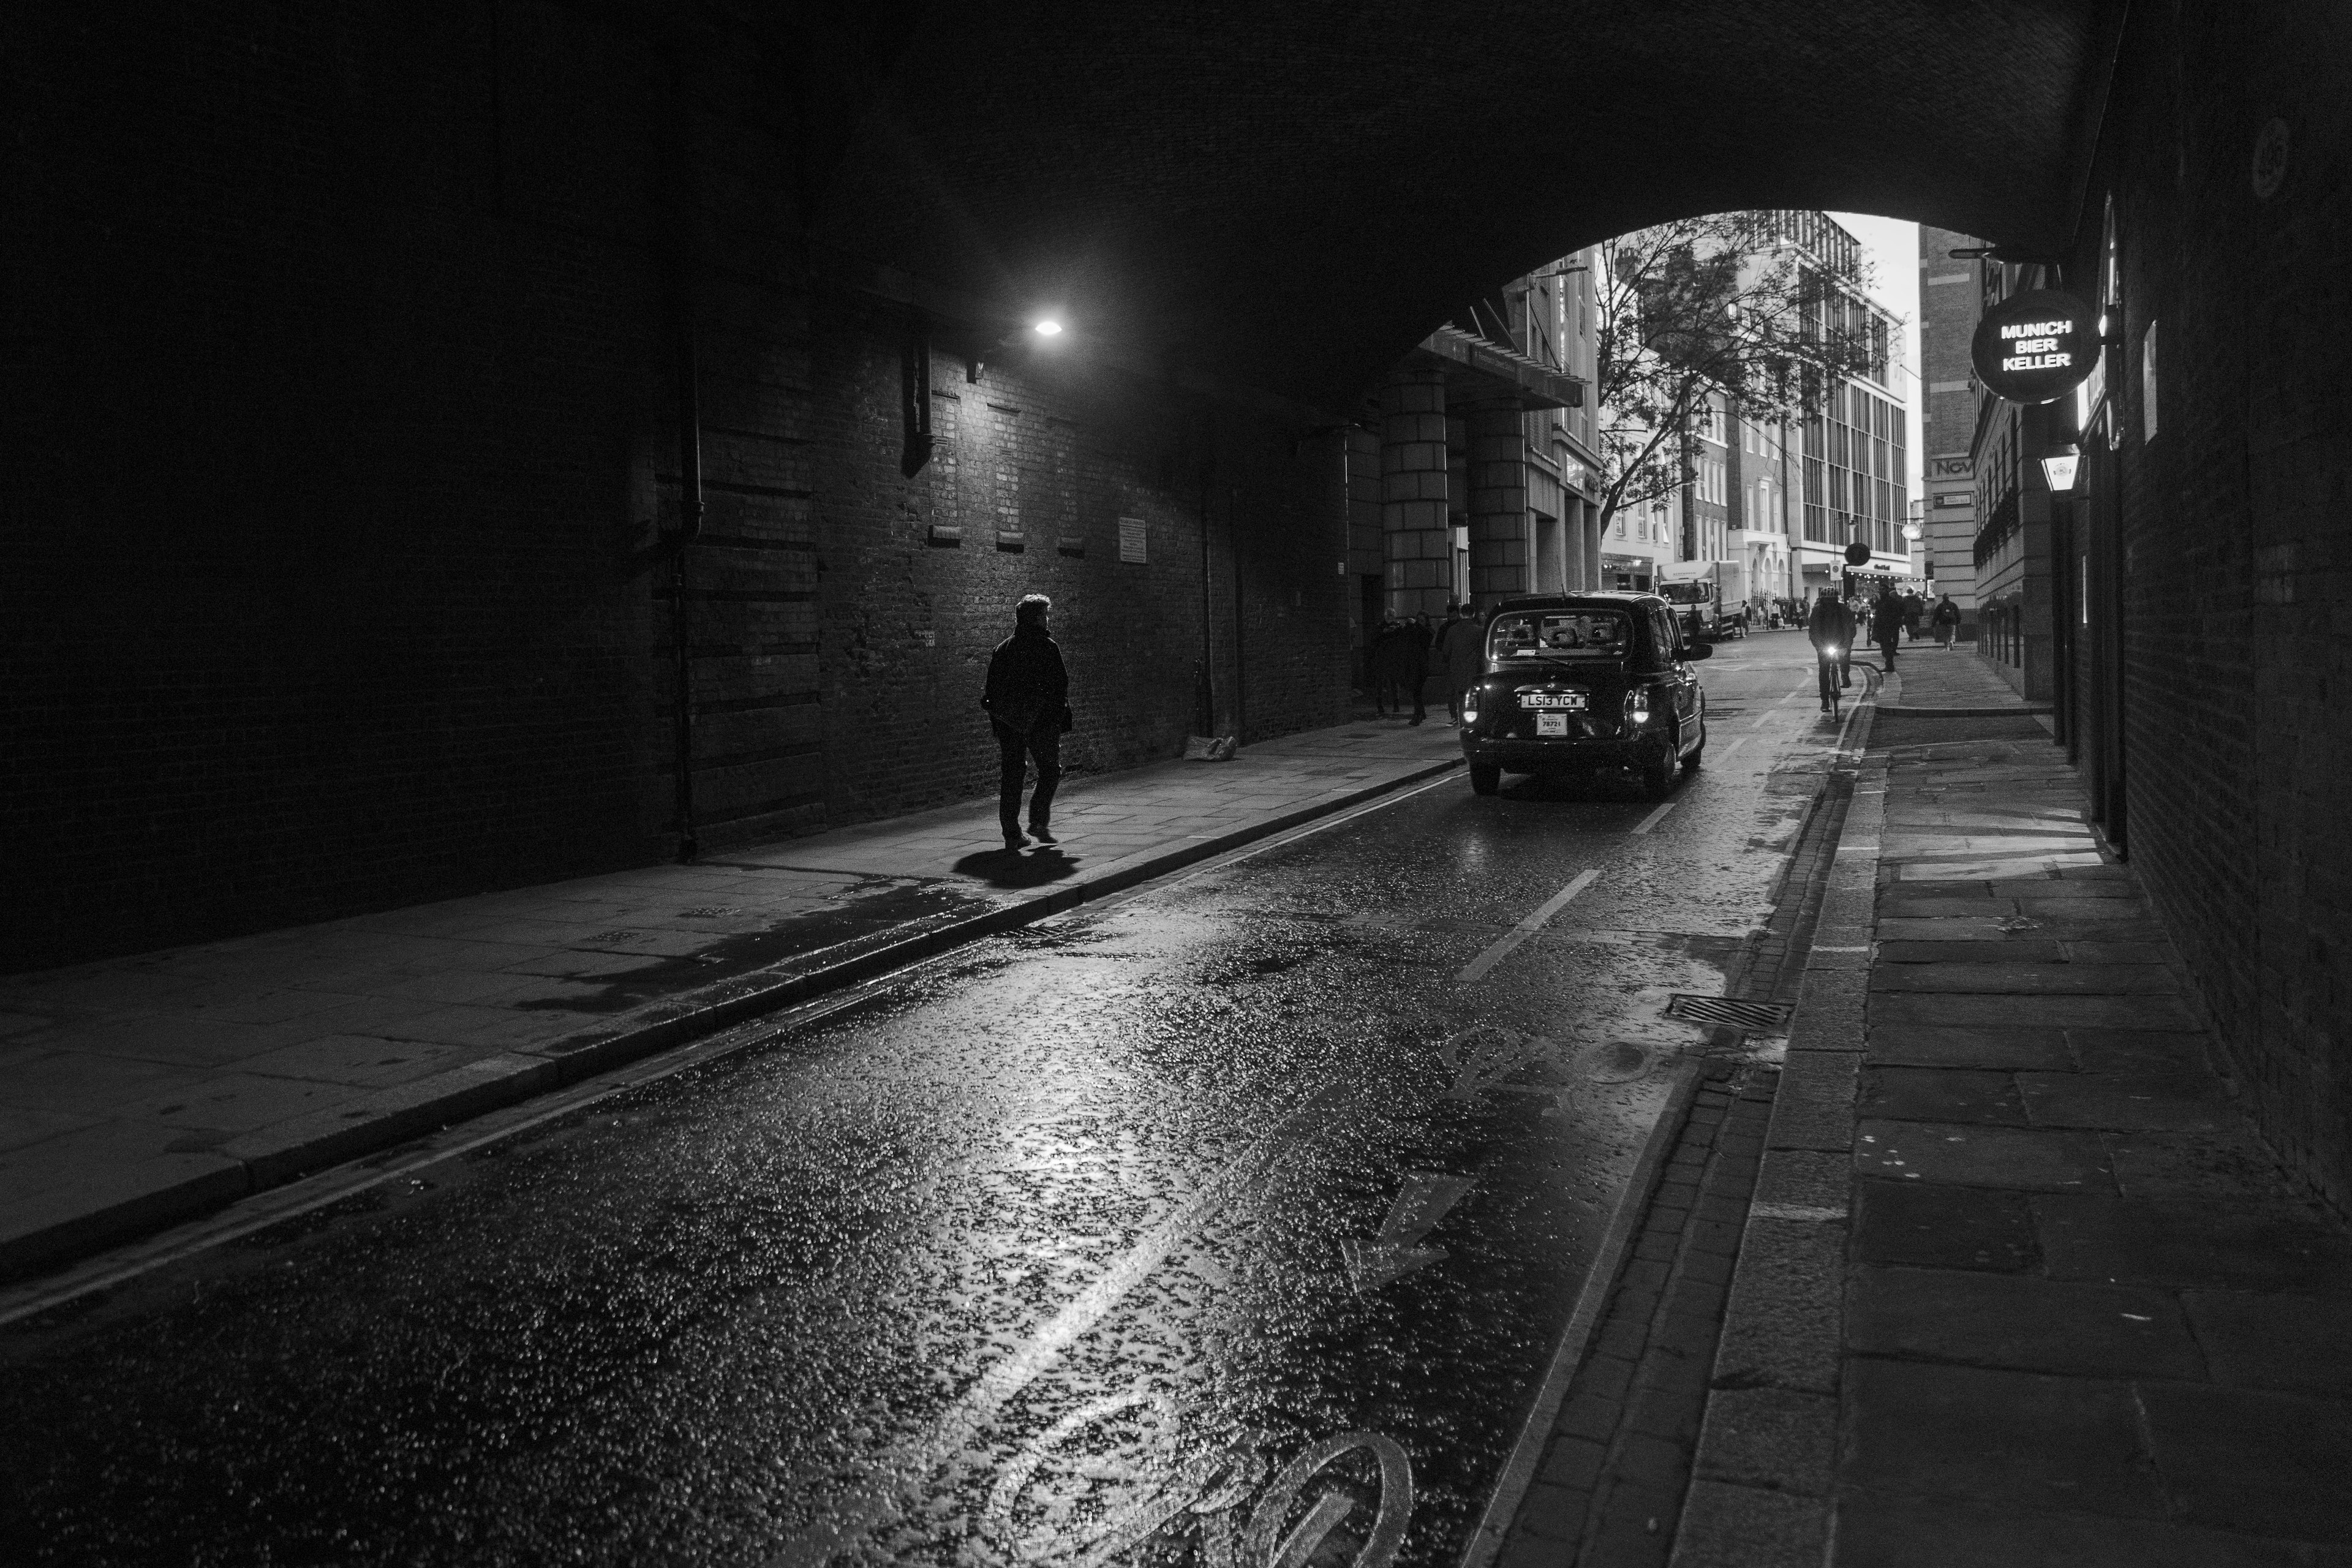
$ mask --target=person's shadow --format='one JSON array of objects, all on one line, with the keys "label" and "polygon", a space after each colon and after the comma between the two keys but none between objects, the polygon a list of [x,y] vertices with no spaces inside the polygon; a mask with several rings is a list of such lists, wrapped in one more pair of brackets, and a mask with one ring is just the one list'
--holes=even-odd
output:
[{"label": "person's shadow", "polygon": [[1009,848],[971,853],[954,863],[953,869],[960,874],[980,879],[993,887],[1007,889],[1038,888],[1066,878],[1076,871],[1080,862],[1056,847],[1040,847],[1028,854]]}]

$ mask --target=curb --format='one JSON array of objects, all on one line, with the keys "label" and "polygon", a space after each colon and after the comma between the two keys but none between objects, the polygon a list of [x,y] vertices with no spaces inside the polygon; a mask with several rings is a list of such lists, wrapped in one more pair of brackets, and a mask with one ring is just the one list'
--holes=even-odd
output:
[{"label": "curb", "polygon": [[224,1207],[247,1195],[684,1044],[736,1025],[890,973],[983,938],[1024,927],[1077,906],[1348,809],[1460,766],[1454,755],[1330,800],[1276,816],[952,922],[941,923],[830,963],[793,959],[647,1005],[617,1023],[551,1042],[538,1054],[503,1053],[375,1093],[354,1104],[306,1115],[231,1141],[210,1152],[218,1160],[180,1179],[78,1213],[61,1215],[0,1241],[0,1281],[11,1281]]},{"label": "curb", "polygon": [[1883,705],[1876,711],[1888,717],[1979,718],[2018,715],[2029,716],[2055,713],[2054,706],[2047,703],[2020,702],[1998,706],[1928,707],[1896,705]]},{"label": "curb", "polygon": [[1458,1568],[1489,1568],[1498,1561],[1537,1474],[1562,1404],[1599,1327],[1604,1310],[1638,1241],[1671,1154],[1679,1142],[1703,1083],[1729,1076],[1713,1070],[1724,1065],[1693,1058],[1677,1066],[1664,1109],[1650,1131],[1615,1208],[1516,1440],[1458,1563]]},{"label": "curb", "polygon": [[1782,1070],[1716,1353],[1703,1424],[1669,1568],[1818,1568],[1828,1543],[1839,1413],[1844,1278],[1856,1094],[1863,1052],[1885,787],[1859,762],[1867,751],[1874,708],[1842,753],[1857,770],[1806,959]]}]

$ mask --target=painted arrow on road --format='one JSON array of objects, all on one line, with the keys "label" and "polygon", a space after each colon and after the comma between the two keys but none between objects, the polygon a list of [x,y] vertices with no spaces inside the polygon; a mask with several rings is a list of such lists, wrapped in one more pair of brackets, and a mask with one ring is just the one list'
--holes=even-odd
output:
[{"label": "painted arrow on road", "polygon": [[1554,1043],[1547,1037],[1484,1024],[1465,1030],[1445,1042],[1441,1048],[1442,1058],[1452,1068],[1454,1077],[1444,1098],[1454,1100],[1473,1100],[1538,1055],[1551,1051]]},{"label": "painted arrow on road", "polygon": [[1377,1237],[1368,1242],[1345,1241],[1339,1245],[1349,1279],[1360,1294],[1369,1294],[1402,1277],[1448,1256],[1445,1249],[1417,1245],[1474,1184],[1474,1178],[1440,1173],[1411,1172]]}]

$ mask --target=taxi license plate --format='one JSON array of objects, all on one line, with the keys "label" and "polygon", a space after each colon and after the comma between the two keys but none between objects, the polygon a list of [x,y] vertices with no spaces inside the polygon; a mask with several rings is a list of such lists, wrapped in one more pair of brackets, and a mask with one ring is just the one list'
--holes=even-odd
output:
[{"label": "taxi license plate", "polygon": [[1569,715],[1563,711],[1544,710],[1536,713],[1538,737],[1554,736],[1564,737],[1569,734]]}]

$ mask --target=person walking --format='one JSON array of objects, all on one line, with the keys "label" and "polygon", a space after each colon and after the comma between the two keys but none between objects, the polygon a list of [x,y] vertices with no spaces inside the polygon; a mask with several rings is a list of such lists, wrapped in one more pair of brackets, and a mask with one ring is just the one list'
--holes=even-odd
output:
[{"label": "person walking", "polygon": [[1890,584],[1883,589],[1870,612],[1870,626],[1874,640],[1879,646],[1881,668],[1890,674],[1895,671],[1897,647],[1903,628],[1903,609],[1900,600]]},{"label": "person walking", "polygon": [[1018,602],[1014,633],[994,648],[981,704],[988,711],[1000,750],[1000,821],[1007,850],[1018,850],[1028,843],[1020,827],[1021,802],[1027,763],[1034,758],[1037,781],[1029,804],[1029,834],[1044,844],[1058,842],[1050,830],[1050,810],[1060,775],[1058,754],[1061,735],[1073,727],[1067,701],[1068,679],[1061,651],[1049,631],[1050,598],[1033,592]]},{"label": "person walking", "polygon": [[1916,592],[1906,590],[1902,597],[1902,606],[1904,629],[1906,638],[1915,642],[1919,638],[1921,623],[1926,603]]},{"label": "person walking", "polygon": [[1385,717],[1393,708],[1402,711],[1396,689],[1399,681],[1399,634],[1397,622],[1384,618],[1374,635],[1368,653],[1368,665],[1378,714]]},{"label": "person walking", "polygon": [[[1851,682],[1846,668],[1855,628],[1853,614],[1832,588],[1822,587],[1806,625],[1807,637],[1816,650],[1817,660],[1825,666],[1834,657],[1839,666],[1838,681],[1841,689]],[[1826,671],[1822,676],[1822,711],[1826,714],[1832,710]]]},{"label": "person walking", "polygon": [[1402,661],[1403,679],[1410,688],[1413,710],[1410,724],[1418,726],[1425,720],[1424,688],[1429,669],[1433,631],[1425,613],[1416,615],[1402,626]]},{"label": "person walking", "polygon": [[1932,613],[1932,621],[1936,639],[1939,647],[1948,650],[1953,642],[1960,617],[1959,611],[1947,592],[1941,595]]},{"label": "person walking", "polygon": [[1483,673],[1485,623],[1466,605],[1460,605],[1441,634],[1438,645],[1442,675],[1447,685],[1449,718],[1458,726],[1461,721],[1465,693]]}]

